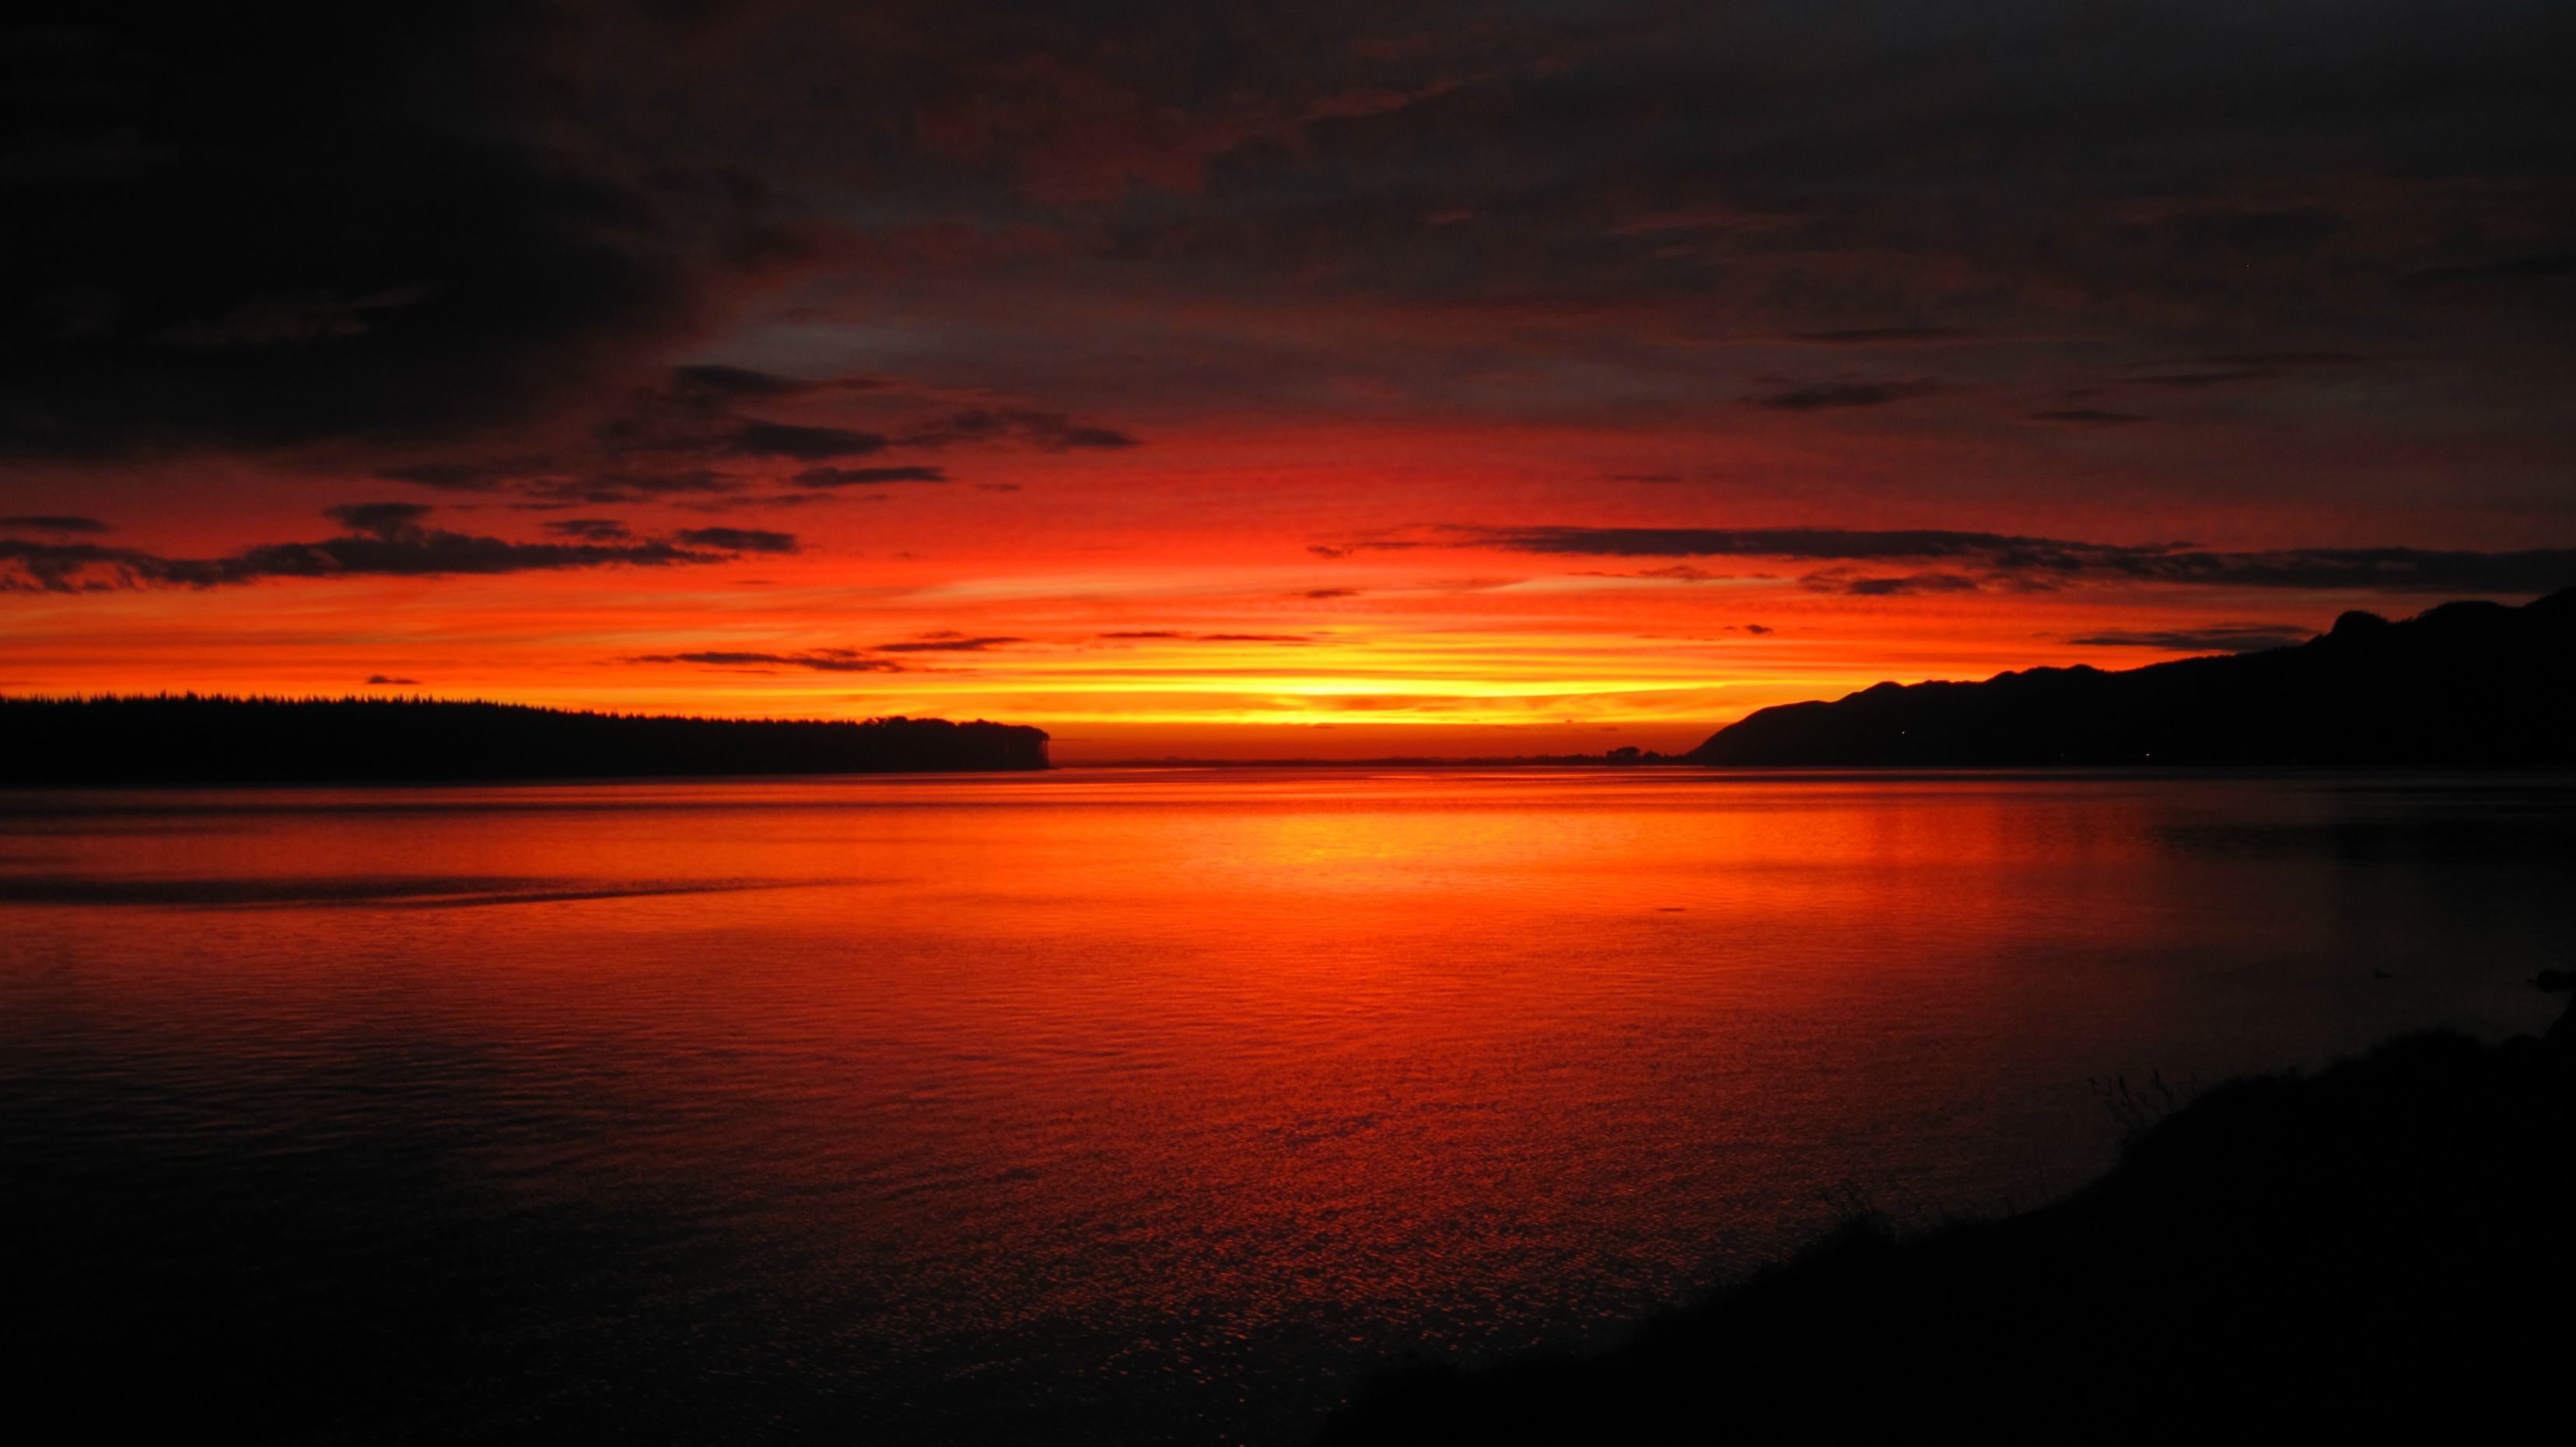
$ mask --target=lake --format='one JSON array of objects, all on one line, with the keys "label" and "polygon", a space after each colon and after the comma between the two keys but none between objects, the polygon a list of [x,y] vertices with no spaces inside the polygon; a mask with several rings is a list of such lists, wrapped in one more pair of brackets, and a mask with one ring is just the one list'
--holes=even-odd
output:
[{"label": "lake", "polygon": [[2495,1038],[2545,1027],[2558,1005],[2525,982],[2570,960],[2576,776],[1852,774],[1310,768],[362,790],[0,793],[0,1151],[19,1395],[75,1397],[96,1432],[150,1418],[309,1440],[1297,1441],[1368,1371],[1403,1358],[1606,1341],[1643,1313],[1785,1251],[1861,1207],[1917,1221],[2038,1204],[2100,1171],[2119,1140],[2098,1082],[2118,1076],[2156,1100],[2241,1072],[2308,1066],[2424,1025]]}]

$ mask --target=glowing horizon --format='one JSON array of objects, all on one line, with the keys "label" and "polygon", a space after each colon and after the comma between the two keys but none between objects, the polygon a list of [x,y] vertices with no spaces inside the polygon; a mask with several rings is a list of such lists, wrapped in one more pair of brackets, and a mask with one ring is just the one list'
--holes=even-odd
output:
[{"label": "glowing horizon", "polygon": [[1729,583],[1595,578],[1518,566],[1532,577],[1442,578],[1457,565],[1509,566],[1493,555],[1397,565],[1327,561],[1225,570],[1006,571],[868,588],[862,605],[830,555],[802,554],[709,568],[689,579],[631,570],[476,579],[471,605],[455,578],[274,579],[238,588],[14,597],[8,692],[386,693],[640,711],[763,717],[980,716],[1048,728],[1061,761],[1168,755],[1248,758],[1597,752],[1622,745],[1677,752],[1755,707],[1845,693],[1888,678],[1975,677],[2033,665],[2123,667],[2268,640],[2225,634],[2251,608],[2280,621],[2282,639],[2325,628],[2345,605],[2410,612],[2440,599],[2331,589],[2284,598],[2235,589],[2181,601],[2139,588],[1873,607],[1780,578]]},{"label": "glowing horizon", "polygon": [[[184,17],[63,54],[44,147],[8,178],[16,224],[0,371],[0,692],[365,690],[740,716],[979,715],[1048,728],[1061,758],[1520,753],[1683,748],[1755,707],[1897,682],[2085,662],[2108,668],[2296,640],[2355,607],[2401,616],[2454,596],[2518,601],[2576,582],[2566,166],[2529,122],[2566,104],[2534,17],[2350,17],[2331,28],[2355,75],[2440,63],[2489,83],[2400,113],[2296,80],[2320,37],[2299,15],[2158,17],[2151,36],[2034,25],[2006,52],[1969,19],[1859,6],[1848,30],[1759,15],[1587,7],[1576,17],[1419,7],[1419,26],[1203,6],[1089,29],[1011,7],[786,6],[718,17],[448,15],[397,48],[354,18],[270,34]],[[2148,40],[2214,64],[2124,70]]]}]

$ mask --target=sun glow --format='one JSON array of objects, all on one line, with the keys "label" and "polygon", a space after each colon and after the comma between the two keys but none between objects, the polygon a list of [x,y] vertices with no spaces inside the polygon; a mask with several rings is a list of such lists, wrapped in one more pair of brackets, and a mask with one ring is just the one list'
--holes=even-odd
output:
[{"label": "sun glow", "polygon": [[[1620,744],[1677,752],[1755,707],[1851,691],[1887,677],[1978,677],[2033,662],[2107,662],[2103,648],[2071,644],[2065,598],[1885,604],[1829,595],[1776,576],[1715,587],[1592,576],[1598,571],[1460,550],[1432,559],[1233,563],[1223,555],[1123,569],[946,568],[918,559],[871,560],[819,538],[796,554],[679,575],[620,570],[464,579],[281,579],[244,587],[13,598],[12,691],[401,692],[613,709],[776,717],[951,716],[1031,721],[1058,733],[1057,757],[1067,762],[1171,753],[1224,757],[1597,752]],[[2172,609],[2108,594],[2084,599],[2083,629],[2172,620]],[[1187,536],[1155,541],[1176,556],[1191,550]]]}]

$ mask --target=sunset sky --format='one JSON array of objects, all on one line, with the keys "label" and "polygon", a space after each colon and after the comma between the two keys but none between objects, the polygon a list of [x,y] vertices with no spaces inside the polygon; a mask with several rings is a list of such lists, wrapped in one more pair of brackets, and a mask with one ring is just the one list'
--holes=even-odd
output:
[{"label": "sunset sky", "polygon": [[2352,607],[2405,614],[2454,596],[2518,600],[2576,582],[2576,10],[2558,3],[1876,4],[664,4],[360,6],[261,21],[224,6],[73,5],[0,33],[0,691],[383,692],[733,715],[994,717],[1048,728],[1059,760],[1683,749],[1752,707],[1900,681],[2080,662],[2107,668],[2299,639]]}]

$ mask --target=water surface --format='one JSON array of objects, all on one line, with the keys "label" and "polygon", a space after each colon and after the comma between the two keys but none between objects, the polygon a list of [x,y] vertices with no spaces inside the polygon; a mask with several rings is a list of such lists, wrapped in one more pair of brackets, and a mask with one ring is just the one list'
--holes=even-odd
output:
[{"label": "water surface", "polygon": [[2035,1204],[2106,1165],[2116,1131],[2090,1080],[2190,1082],[2317,1062],[2425,1024],[2495,1037],[2544,1025],[2552,1006],[2522,981],[2568,959],[2563,894],[2576,853],[2576,781],[2563,776],[1731,775],[1654,771],[1076,770],[1038,776],[326,791],[0,793],[0,1152],[15,1259],[9,1349],[35,1382],[118,1381],[98,1420],[168,1408],[309,1440],[740,1439],[1295,1441],[1361,1373],[1410,1351],[1467,1354],[1602,1338],[1646,1310],[1791,1246],[1857,1203],[1918,1215]]}]

